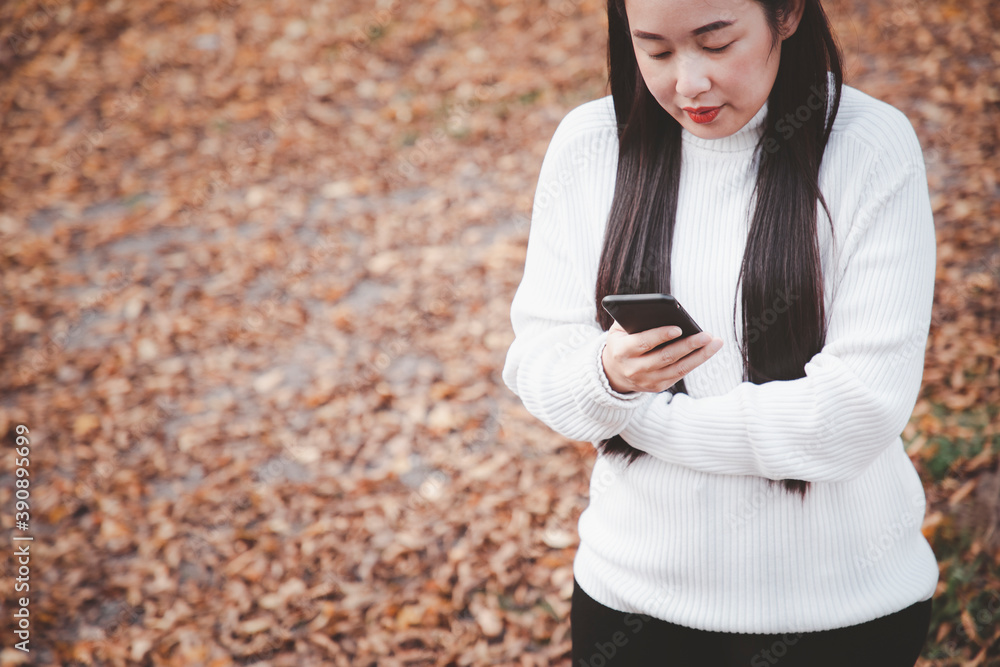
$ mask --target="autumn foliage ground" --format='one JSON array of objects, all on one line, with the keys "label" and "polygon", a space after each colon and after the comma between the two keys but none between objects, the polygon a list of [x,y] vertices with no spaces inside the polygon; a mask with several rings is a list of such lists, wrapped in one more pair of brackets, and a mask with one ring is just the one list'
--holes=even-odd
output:
[{"label": "autumn foliage ground", "polygon": [[[277,1],[48,0],[0,5],[0,438],[0,518],[6,555],[0,577],[2,665],[566,665],[576,520],[585,505],[594,448],[562,439],[529,415],[499,379],[511,333],[508,310],[523,267],[531,203],[542,156],[558,121],[577,104],[606,94],[604,6],[595,0]],[[1000,415],[1000,7],[993,1],[840,0],[826,3],[846,53],[849,83],[898,107],[911,119],[924,146],[938,237],[938,279],[923,389],[903,439],[928,491],[926,533],[940,561],[941,576],[923,665],[1000,665]],[[15,650],[13,535],[33,535],[30,582],[31,654]],[[16,426],[30,429],[30,526],[14,529]]]}]

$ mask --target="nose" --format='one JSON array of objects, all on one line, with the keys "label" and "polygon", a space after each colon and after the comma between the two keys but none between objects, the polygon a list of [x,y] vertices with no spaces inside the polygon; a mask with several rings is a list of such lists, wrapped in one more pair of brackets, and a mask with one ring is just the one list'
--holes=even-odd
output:
[{"label": "nose", "polygon": [[693,101],[700,95],[706,92],[712,87],[705,64],[700,58],[688,56],[683,58],[678,58],[676,90],[678,95],[685,99]]}]

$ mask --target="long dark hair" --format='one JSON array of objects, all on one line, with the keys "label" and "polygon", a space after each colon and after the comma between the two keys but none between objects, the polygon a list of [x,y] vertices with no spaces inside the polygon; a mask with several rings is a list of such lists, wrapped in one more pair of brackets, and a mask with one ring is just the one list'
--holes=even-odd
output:
[{"label": "long dark hair", "polygon": [[[839,106],[843,79],[841,52],[819,0],[806,0],[797,30],[782,43],[779,68],[769,96],[763,134],[756,148],[759,159],[755,189],[756,201],[739,277],[742,289],[742,345],[743,380],[758,383],[804,377],[804,365],[823,348],[826,332],[822,268],[817,232],[817,200],[831,218],[818,184],[819,168]],[[619,152],[616,184],[606,229],[595,292],[598,323],[606,331],[614,321],[600,304],[607,294],[657,292],[670,293],[670,257],[681,169],[681,125],[652,97],[638,69],[623,0],[607,0],[609,80],[618,126]],[[617,435],[598,444],[600,453],[633,461],[645,454]],[[756,0],[762,6],[776,46],[780,19],[790,13],[789,0]],[[778,292],[794,295],[784,313],[762,331],[750,323],[764,314]],[[791,136],[782,137],[776,125],[779,119],[818,106]],[[784,487],[804,499],[810,482],[785,478]],[[670,389],[675,393],[686,393],[683,378]],[[805,106],[807,99],[815,94],[823,105]]]}]

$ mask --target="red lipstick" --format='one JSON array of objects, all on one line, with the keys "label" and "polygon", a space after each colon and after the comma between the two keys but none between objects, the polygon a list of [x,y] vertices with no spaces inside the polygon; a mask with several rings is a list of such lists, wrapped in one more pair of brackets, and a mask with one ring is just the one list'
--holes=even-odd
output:
[{"label": "red lipstick", "polygon": [[714,120],[718,114],[721,107],[701,107],[695,108],[685,107],[684,110],[694,122],[701,124],[708,123]]}]

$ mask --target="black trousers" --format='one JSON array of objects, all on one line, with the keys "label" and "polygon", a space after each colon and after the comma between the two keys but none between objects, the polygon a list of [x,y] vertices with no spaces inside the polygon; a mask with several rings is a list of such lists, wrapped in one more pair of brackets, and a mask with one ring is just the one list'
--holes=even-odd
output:
[{"label": "black trousers", "polygon": [[731,667],[827,667],[913,667],[922,650],[929,630],[932,608],[932,599],[919,602],[898,612],[862,624],[821,632],[755,635],[697,630],[639,614],[621,612],[602,605],[584,592],[575,579],[571,606],[572,667]]}]

